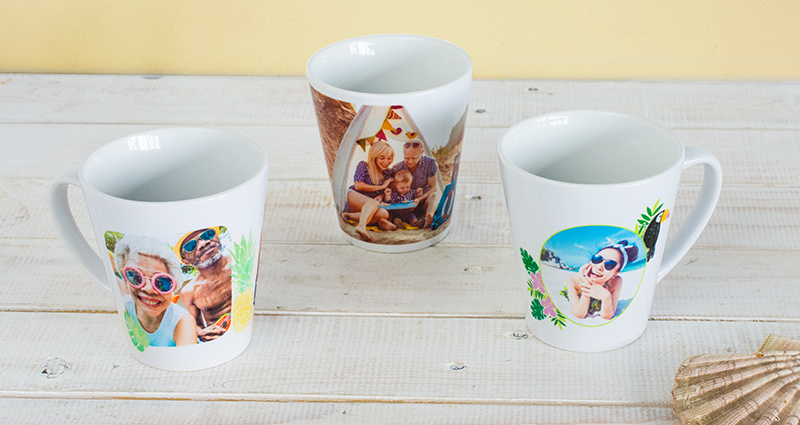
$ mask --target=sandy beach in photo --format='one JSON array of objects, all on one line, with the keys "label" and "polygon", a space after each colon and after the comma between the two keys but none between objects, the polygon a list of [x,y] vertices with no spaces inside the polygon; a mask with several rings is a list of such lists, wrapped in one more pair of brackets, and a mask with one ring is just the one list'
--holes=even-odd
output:
[{"label": "sandy beach in photo", "polygon": [[[436,229],[427,228],[423,229],[415,229],[411,230],[399,229],[392,231],[375,231],[369,230],[369,234],[373,238],[372,243],[388,245],[400,245],[424,241],[432,238],[438,235],[445,230],[450,223],[449,220]],[[340,226],[346,234],[356,239],[364,240],[355,230],[355,224],[347,221],[339,217]]]},{"label": "sandy beach in photo", "polygon": [[[577,271],[564,270],[552,267],[543,263],[541,270],[543,283],[555,305],[569,320],[582,325],[591,326],[597,326],[610,322],[600,317],[595,317],[580,319],[576,318],[569,310],[569,302],[567,298],[558,293],[566,287],[568,278],[576,274]],[[624,272],[619,275],[623,280],[619,301],[620,303],[626,300],[631,300],[636,293],[641,281],[644,271],[643,267],[638,269]]]}]

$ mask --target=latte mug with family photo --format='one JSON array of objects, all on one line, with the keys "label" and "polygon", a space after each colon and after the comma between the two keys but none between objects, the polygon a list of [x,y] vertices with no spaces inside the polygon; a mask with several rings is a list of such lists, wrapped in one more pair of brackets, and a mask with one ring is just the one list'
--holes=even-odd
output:
[{"label": "latte mug with family photo", "polygon": [[307,71],[339,224],[347,240],[358,247],[381,252],[405,252],[430,246],[446,237],[451,221],[472,76],[472,62],[468,54],[456,45],[433,38],[411,35],[373,35],[341,41],[323,48],[309,59]]},{"label": "latte mug with family photo", "polygon": [[[75,258],[103,290],[112,296],[126,329],[125,344],[136,359],[149,366],[167,370],[197,370],[221,364],[239,355],[249,344],[252,333],[253,311],[267,183],[267,155],[258,144],[240,135],[227,131],[197,128],[170,128],[143,132],[112,141],[91,154],[79,168],[63,172],[50,186],[49,201],[60,235]],[[100,256],[95,253],[81,234],[70,209],[67,194],[69,185],[82,189]]]},{"label": "latte mug with family photo", "polygon": [[[714,210],[721,190],[722,176],[719,161],[707,150],[685,147],[672,131],[654,122],[622,114],[596,111],[572,111],[553,113],[532,118],[512,126],[501,138],[498,145],[502,179],[512,234],[516,268],[521,278],[515,284],[525,296],[526,325],[539,340],[561,349],[583,352],[599,352],[623,347],[639,338],[645,330],[656,285],[680,260],[699,236]],[[704,177],[697,199],[691,210],[675,203],[682,170],[697,164],[704,164]],[[681,210],[681,224],[667,237],[677,209]]]}]

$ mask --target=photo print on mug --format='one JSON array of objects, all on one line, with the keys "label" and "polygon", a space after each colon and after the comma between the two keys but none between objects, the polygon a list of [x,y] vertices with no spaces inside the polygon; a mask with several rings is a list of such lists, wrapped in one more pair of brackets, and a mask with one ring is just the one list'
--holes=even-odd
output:
[{"label": "photo print on mug", "polygon": [[357,105],[330,98],[311,87],[329,175],[332,181],[334,201],[342,230],[352,238],[376,244],[395,245],[409,244],[429,240],[447,229],[452,212],[467,110],[453,120],[445,132],[440,130],[434,139],[420,131],[410,111],[402,105],[383,106]]},{"label": "photo print on mug", "polygon": [[140,351],[161,347],[173,347],[211,343],[222,339],[227,332],[243,333],[252,321],[258,263],[259,244],[252,235],[237,242],[231,240],[230,232],[223,226],[215,226],[161,237],[130,235],[109,231],[104,234],[108,257],[117,280],[117,288],[131,342]]},{"label": "photo print on mug", "polygon": [[[557,111],[530,118],[510,127],[498,141],[497,149],[512,238],[519,275],[517,287],[524,302],[526,326],[537,339],[555,348],[578,352],[600,352],[621,348],[637,340],[646,330],[658,283],[679,263],[705,228],[716,206],[722,186],[722,170],[719,161],[707,150],[686,146],[673,131],[653,121],[611,111]],[[686,217],[675,230],[670,220],[684,170],[702,164],[703,176],[701,189]]]},{"label": "photo print on mug", "polygon": [[541,320],[548,318],[559,328],[566,326],[568,321],[581,326],[592,327],[605,325],[620,316],[633,301],[641,286],[647,264],[653,257],[661,225],[669,216],[669,211],[657,200],[655,205],[646,209],[637,220],[634,230],[605,225],[589,225],[570,228],[555,233],[546,240],[540,252],[538,263],[524,248],[520,249],[524,267],[529,274],[528,289],[532,297],[531,312],[534,319]]},{"label": "photo print on mug", "polygon": [[553,235],[545,242],[540,255],[542,269],[541,278],[546,291],[551,296],[556,307],[570,321],[582,326],[600,326],[608,323],[623,313],[638,292],[644,273],[645,259],[639,252],[644,252],[644,246],[640,238],[631,230],[610,226],[583,226],[564,230]]}]

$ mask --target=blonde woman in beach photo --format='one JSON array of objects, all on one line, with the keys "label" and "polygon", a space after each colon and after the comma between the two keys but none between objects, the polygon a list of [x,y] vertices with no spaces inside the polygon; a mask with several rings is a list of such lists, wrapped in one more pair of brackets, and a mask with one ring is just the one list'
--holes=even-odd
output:
[{"label": "blonde woman in beach photo", "polygon": [[385,209],[380,208],[380,202],[374,198],[384,194],[384,190],[388,188],[393,179],[389,170],[394,160],[394,151],[388,143],[381,141],[377,141],[370,146],[367,161],[361,161],[357,164],[354,176],[354,183],[349,189],[347,195],[347,201],[342,217],[346,220],[357,221],[355,231],[366,241],[372,241],[372,237],[368,234],[367,226],[376,224],[383,230],[396,230],[396,226],[389,221],[390,215]]}]

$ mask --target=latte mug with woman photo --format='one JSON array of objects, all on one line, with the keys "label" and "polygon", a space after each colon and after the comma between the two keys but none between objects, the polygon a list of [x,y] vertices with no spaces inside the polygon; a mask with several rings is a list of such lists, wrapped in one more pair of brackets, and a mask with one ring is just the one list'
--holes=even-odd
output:
[{"label": "latte mug with woman photo", "polygon": [[[49,200],[60,235],[75,258],[113,299],[127,330],[126,345],[136,359],[149,366],[169,370],[197,370],[221,364],[237,356],[247,347],[251,339],[254,299],[267,186],[267,158],[263,149],[253,141],[229,131],[195,128],[172,128],[149,131],[125,137],[106,144],[90,155],[80,168],[64,172],[50,185]],[[67,200],[67,191],[70,184],[82,190],[100,253],[99,257],[86,242],[76,224]]]},{"label": "latte mug with woman photo", "polygon": [[[719,197],[722,182],[721,165],[712,154],[702,149],[686,147],[672,131],[654,122],[632,116],[600,111],[568,111],[538,116],[512,126],[499,140],[498,151],[519,279],[515,284],[524,294],[526,323],[535,337],[552,346],[570,351],[597,352],[620,348],[636,340],[645,330],[656,285],[678,262],[697,239],[710,218]],[[676,199],[682,171],[690,166],[704,164],[702,185],[693,207],[683,208],[683,199],[676,207]],[[681,209],[681,225],[667,237],[677,209]]]},{"label": "latte mug with woman photo", "polygon": [[467,52],[449,42],[422,36],[391,34],[365,36],[332,44],[315,53],[308,62],[307,72],[332,189],[338,221],[346,240],[359,247],[380,252],[403,252],[424,248],[444,239],[449,229],[460,154],[464,134],[472,73],[472,62]]}]

